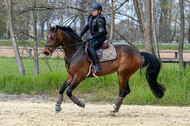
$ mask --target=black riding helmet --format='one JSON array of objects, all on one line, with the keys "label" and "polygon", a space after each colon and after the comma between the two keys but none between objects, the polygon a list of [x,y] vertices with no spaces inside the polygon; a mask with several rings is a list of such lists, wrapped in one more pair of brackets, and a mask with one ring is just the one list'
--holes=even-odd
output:
[{"label": "black riding helmet", "polygon": [[93,10],[101,10],[102,12],[102,5],[98,3],[93,3],[91,6],[90,10],[92,11]]}]

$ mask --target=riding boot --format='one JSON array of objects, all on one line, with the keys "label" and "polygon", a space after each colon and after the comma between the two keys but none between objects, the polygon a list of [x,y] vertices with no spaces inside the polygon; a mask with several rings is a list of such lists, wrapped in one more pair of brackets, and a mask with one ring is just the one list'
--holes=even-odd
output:
[{"label": "riding boot", "polygon": [[98,59],[98,55],[97,57],[96,52],[91,50],[90,52],[91,56],[92,59],[95,67],[94,66],[93,72],[95,72],[96,73],[101,71],[101,69],[99,65]]}]

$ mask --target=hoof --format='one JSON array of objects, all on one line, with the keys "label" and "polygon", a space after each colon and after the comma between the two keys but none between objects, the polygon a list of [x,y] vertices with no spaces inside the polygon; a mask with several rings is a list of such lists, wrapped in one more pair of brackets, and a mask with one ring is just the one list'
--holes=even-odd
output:
[{"label": "hoof", "polygon": [[115,112],[113,111],[112,111],[108,114],[111,116],[115,116]]},{"label": "hoof", "polygon": [[80,100],[82,101],[79,101],[79,103],[77,105],[81,107],[85,108],[85,104],[84,101]]},{"label": "hoof", "polygon": [[114,104],[113,105],[114,110],[110,112],[116,113],[117,112],[118,112],[117,106]]},{"label": "hoof", "polygon": [[62,109],[60,105],[56,104],[55,106],[55,110],[56,112],[60,112]]}]

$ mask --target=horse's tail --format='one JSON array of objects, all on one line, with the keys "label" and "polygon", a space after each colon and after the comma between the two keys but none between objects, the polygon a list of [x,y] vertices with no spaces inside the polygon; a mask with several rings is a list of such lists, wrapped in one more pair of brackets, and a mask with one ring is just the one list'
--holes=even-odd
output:
[{"label": "horse's tail", "polygon": [[144,61],[140,69],[140,72],[142,68],[146,66],[147,67],[146,74],[146,78],[152,92],[157,98],[162,98],[164,95],[165,89],[166,91],[165,87],[157,82],[157,78],[160,71],[161,65],[160,61],[153,55],[150,54],[145,52],[141,52],[141,55],[144,56]]}]

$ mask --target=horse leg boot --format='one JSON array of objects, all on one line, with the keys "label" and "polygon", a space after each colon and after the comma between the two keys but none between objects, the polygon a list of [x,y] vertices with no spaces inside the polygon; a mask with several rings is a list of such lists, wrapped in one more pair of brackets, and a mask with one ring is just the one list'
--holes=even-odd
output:
[{"label": "horse leg boot", "polygon": [[69,87],[67,91],[67,95],[70,97],[71,101],[79,106],[79,107],[83,107],[84,108],[85,107],[85,103],[81,100],[79,102],[78,98],[73,95],[72,96],[72,91],[78,86],[79,82],[77,83],[72,83]]},{"label": "horse leg boot", "polygon": [[115,100],[113,104],[114,110],[113,111],[114,113],[119,111],[121,105],[123,100],[124,99],[126,95],[130,93],[130,89],[128,84],[128,80],[123,79],[125,78],[120,77],[119,80],[120,86],[119,84],[120,88],[119,93],[119,97]]},{"label": "horse leg boot", "polygon": [[63,93],[67,87],[66,80],[62,86],[61,86],[57,100],[57,102],[55,106],[55,108],[56,112],[57,112],[61,111],[62,107],[61,109],[61,105],[63,101]]},{"label": "horse leg boot", "polygon": [[121,97],[119,96],[114,102],[113,104],[114,110],[113,112],[118,112],[122,103],[122,102],[124,98],[125,97]]}]

